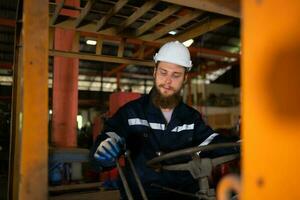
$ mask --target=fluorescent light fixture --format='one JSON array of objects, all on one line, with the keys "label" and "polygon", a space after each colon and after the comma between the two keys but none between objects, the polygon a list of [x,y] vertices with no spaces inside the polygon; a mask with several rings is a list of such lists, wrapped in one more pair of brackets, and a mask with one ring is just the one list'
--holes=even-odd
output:
[{"label": "fluorescent light fixture", "polygon": [[229,59],[230,62],[234,62],[237,61],[237,58],[233,58],[235,57]]},{"label": "fluorescent light fixture", "polygon": [[237,61],[237,58],[232,57],[232,58],[227,57],[223,57],[222,60],[222,61],[227,62],[233,62]]},{"label": "fluorescent light fixture", "polygon": [[177,30],[173,30],[167,33],[171,34],[169,35],[176,35],[178,31]]},{"label": "fluorescent light fixture", "polygon": [[229,59],[228,57],[224,57],[223,56],[222,61],[226,62],[230,60]]},{"label": "fluorescent light fixture", "polygon": [[187,47],[191,46],[191,44],[195,41],[192,39],[190,39],[182,43]]},{"label": "fluorescent light fixture", "polygon": [[232,68],[232,66],[227,66],[229,67],[219,69],[215,71],[211,72],[207,74],[206,75],[206,80],[213,81],[214,81],[219,77],[224,74],[224,73]]},{"label": "fluorescent light fixture", "polygon": [[210,84],[210,80],[205,80],[205,84]]},{"label": "fluorescent light fixture", "polygon": [[77,115],[77,126],[79,130],[82,128],[83,124],[83,119],[82,115]]},{"label": "fluorescent light fixture", "polygon": [[91,45],[96,45],[97,43],[97,41],[93,40],[88,40],[87,39],[86,44]]}]

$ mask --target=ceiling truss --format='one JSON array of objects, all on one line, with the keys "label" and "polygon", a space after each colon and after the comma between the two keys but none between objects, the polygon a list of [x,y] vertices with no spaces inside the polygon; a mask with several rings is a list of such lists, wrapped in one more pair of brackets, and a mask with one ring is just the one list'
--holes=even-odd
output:
[{"label": "ceiling truss", "polygon": [[[121,74],[128,65],[154,67],[152,56],[163,43],[174,40],[178,40],[183,42],[189,39],[194,39],[232,22],[234,18],[239,17],[239,1],[235,0],[230,0],[226,3],[219,0],[205,0],[201,3],[193,1],[159,0],[139,1],[138,5],[133,4],[132,1],[126,0],[90,0],[82,1],[81,7],[76,7],[68,5],[68,1],[62,0],[55,3],[53,1],[49,2],[49,14],[50,18],[49,39],[49,56],[60,56],[76,58],[84,60],[118,64],[113,68],[104,72],[104,76],[116,76]],[[189,47],[193,59],[204,59],[218,63],[227,60],[239,60],[240,55],[237,53],[231,53],[214,49],[209,49],[201,47]],[[53,44],[54,38],[54,29],[57,27],[77,31],[77,41],[73,41],[76,48],[68,52],[56,50]],[[91,39],[98,41],[93,51],[84,51],[84,40]],[[0,24],[13,27],[16,23],[15,20],[0,19]],[[105,54],[107,50],[107,44],[114,44],[115,53],[109,55]],[[7,68],[12,65],[8,62],[0,63],[0,68]],[[175,30],[178,32],[174,35],[170,35],[169,32]],[[226,63],[216,66],[226,67]],[[101,10],[104,4],[107,9]],[[228,65],[233,64],[228,61]]]}]

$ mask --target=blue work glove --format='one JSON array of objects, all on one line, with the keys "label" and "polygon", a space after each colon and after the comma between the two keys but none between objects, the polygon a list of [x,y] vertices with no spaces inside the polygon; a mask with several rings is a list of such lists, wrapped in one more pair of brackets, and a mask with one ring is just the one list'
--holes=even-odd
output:
[{"label": "blue work glove", "polygon": [[94,158],[98,161],[100,162],[103,167],[110,167],[115,166],[116,163],[115,163],[121,151],[124,144],[124,140],[121,139],[111,138],[110,137],[105,140],[101,142],[96,151],[94,154]]}]

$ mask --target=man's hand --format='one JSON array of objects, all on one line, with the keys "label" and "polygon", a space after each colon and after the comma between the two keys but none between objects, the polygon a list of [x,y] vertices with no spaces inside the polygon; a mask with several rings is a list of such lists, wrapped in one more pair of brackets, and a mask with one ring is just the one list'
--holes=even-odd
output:
[{"label": "man's hand", "polygon": [[105,167],[111,167],[115,165],[115,162],[119,155],[124,144],[124,142],[122,139],[110,138],[110,137],[105,140],[101,142],[96,151],[94,155],[94,158],[98,161],[100,161],[104,168]]}]

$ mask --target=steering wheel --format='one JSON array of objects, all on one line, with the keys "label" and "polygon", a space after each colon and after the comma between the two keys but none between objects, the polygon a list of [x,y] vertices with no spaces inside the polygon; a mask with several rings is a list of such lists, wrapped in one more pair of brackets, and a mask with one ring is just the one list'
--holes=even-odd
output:
[{"label": "steering wheel", "polygon": [[[192,156],[192,160],[188,161],[187,163],[170,165],[161,165],[162,161],[164,161],[181,156],[194,155],[198,152],[207,151],[211,151],[216,149],[234,147],[239,147],[241,143],[220,143],[218,144],[214,144],[202,146],[193,147],[179,150],[164,154],[147,161],[147,165],[154,168],[158,166],[162,169],[166,170],[181,171],[189,171],[193,177],[193,178],[198,180],[199,188],[200,189],[195,196],[200,199],[211,200],[215,200],[216,196],[215,195],[215,189],[210,188],[208,178],[211,174],[213,167],[226,162],[231,161],[240,157],[239,153],[233,154],[229,154],[221,156],[214,158],[200,158],[200,156]],[[192,193],[188,195],[193,195]]]},{"label": "steering wheel", "polygon": [[[213,144],[202,146],[192,147],[174,151],[169,153],[163,154],[148,161],[147,162],[146,164],[149,166],[153,166],[159,164],[163,161],[178,157],[183,156],[185,156],[197,153],[197,152],[206,151],[211,151],[216,149],[234,147],[239,147],[240,145],[240,143],[235,143],[231,142],[233,143],[227,143]],[[221,157],[223,157],[222,155]]]}]

